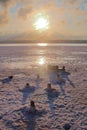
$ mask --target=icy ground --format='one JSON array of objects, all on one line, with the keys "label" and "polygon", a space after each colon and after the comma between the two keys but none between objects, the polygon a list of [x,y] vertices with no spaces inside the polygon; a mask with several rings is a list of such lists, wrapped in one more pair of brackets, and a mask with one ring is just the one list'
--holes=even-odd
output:
[{"label": "icy ground", "polygon": [[[37,65],[39,66],[31,66],[27,68],[19,68],[13,67],[12,69],[12,66],[7,69],[8,68],[2,67],[0,69],[0,130],[64,130],[63,126],[67,123],[71,126],[71,130],[87,130],[87,65],[86,60],[79,56],[82,59],[78,60],[72,60],[68,59],[70,56],[67,59],[67,55],[63,58],[68,62],[63,62],[59,63],[61,64],[55,64],[60,66],[61,68],[64,64],[66,67],[66,71],[69,73],[64,73],[60,74],[61,76],[61,80],[57,79],[57,72],[55,71],[48,71],[47,66]],[[31,99],[32,100],[34,100],[38,113],[34,115],[29,114],[26,110],[26,108],[29,108]],[[2,84],[1,80],[11,75],[12,75],[13,77],[12,81]],[[47,85],[50,81],[53,89],[54,90],[50,93],[47,89]],[[30,88],[26,87],[26,83],[30,83]],[[0,59],[2,65],[3,60],[2,55]],[[59,59],[55,59],[57,63],[58,63]],[[86,59],[87,55],[84,55]],[[38,79],[38,73],[40,77]],[[79,53],[78,55],[82,54],[83,53]],[[34,57],[32,56],[31,60]],[[9,63],[11,62],[13,61],[9,61]]]}]

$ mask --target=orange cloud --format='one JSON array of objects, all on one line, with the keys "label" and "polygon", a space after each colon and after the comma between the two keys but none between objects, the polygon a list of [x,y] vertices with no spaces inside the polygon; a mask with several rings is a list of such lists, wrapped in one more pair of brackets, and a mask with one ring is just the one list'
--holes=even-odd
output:
[{"label": "orange cloud", "polygon": [[74,6],[79,4],[85,1],[83,0],[62,0],[64,4],[74,5],[72,6]]}]

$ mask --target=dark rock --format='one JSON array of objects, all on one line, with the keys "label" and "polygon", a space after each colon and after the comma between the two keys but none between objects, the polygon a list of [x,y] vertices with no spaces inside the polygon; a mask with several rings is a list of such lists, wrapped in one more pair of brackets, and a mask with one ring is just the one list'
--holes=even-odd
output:
[{"label": "dark rock", "polygon": [[62,127],[66,130],[70,130],[71,126],[71,125],[67,123],[68,124],[66,124]]}]

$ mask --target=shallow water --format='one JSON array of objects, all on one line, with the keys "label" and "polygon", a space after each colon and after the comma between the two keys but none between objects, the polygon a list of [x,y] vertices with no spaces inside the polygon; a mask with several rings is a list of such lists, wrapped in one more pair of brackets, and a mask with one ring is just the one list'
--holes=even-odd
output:
[{"label": "shallow water", "polygon": [[27,68],[39,66],[46,66],[48,64],[58,65],[73,64],[73,65],[76,64],[80,65],[83,64],[87,65],[87,45],[85,44],[79,44],[81,45],[75,44],[51,44],[43,46],[41,46],[37,44],[32,44],[34,45],[28,44],[30,45],[26,44],[6,44],[2,45],[1,43],[0,48],[0,67],[3,68],[15,69],[22,68]]}]

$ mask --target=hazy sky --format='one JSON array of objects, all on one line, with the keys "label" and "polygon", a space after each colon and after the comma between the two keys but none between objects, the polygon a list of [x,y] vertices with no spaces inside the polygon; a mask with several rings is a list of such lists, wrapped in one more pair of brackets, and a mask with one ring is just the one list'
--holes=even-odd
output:
[{"label": "hazy sky", "polygon": [[[25,40],[32,39],[56,39],[83,39],[87,40],[87,0],[0,0],[0,40],[11,39]],[[36,26],[38,25],[35,25],[40,18],[43,18],[47,23],[46,22],[47,26],[42,29],[38,28],[37,30]]]}]

